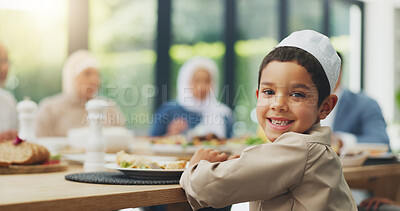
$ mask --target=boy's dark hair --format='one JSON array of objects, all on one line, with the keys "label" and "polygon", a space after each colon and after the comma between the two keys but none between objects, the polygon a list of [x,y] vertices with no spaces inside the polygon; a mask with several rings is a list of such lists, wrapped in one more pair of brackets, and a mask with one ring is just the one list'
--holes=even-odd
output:
[{"label": "boy's dark hair", "polygon": [[305,50],[295,47],[284,46],[276,48],[267,55],[264,58],[260,66],[258,77],[258,87],[259,89],[261,75],[263,70],[270,62],[274,61],[287,62],[292,61],[296,61],[300,65],[305,68],[310,75],[313,82],[316,86],[318,93],[318,108],[322,103],[330,94],[330,85],[328,79],[322,66],[316,58]]}]

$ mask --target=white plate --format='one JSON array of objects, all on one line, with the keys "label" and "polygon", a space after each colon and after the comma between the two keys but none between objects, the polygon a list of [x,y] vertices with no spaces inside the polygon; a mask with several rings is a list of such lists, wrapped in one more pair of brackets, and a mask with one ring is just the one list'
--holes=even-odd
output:
[{"label": "white plate", "polygon": [[154,152],[159,153],[163,153],[182,154],[191,154],[195,153],[196,150],[200,148],[196,146],[187,146],[183,147],[182,145],[164,144],[153,144],[151,146],[151,150]]},{"label": "white plate", "polygon": [[64,137],[39,137],[41,138],[37,138],[34,142],[41,145],[45,146],[50,152],[56,153],[68,147],[68,143],[66,138]]},{"label": "white plate", "polygon": [[[184,169],[146,169],[128,168],[124,168],[120,167],[117,163],[109,163],[104,166],[108,169],[117,170],[122,172],[128,176],[137,179],[180,179],[181,174],[183,173]],[[160,164],[167,163],[168,161],[163,162],[159,161]]]},{"label": "white plate", "polygon": [[388,152],[389,148],[389,145],[380,143],[358,143],[354,145],[346,148],[346,152],[352,152],[367,151],[371,153],[369,154],[379,154]]},{"label": "white plate", "polygon": [[198,149],[203,148],[212,148],[220,151],[227,152],[229,147],[225,145],[211,146],[204,145],[194,146],[193,145],[185,146],[177,144],[151,144],[151,150],[156,153],[173,154],[194,154]]},{"label": "white plate", "polygon": [[340,157],[340,160],[343,167],[361,166],[362,166],[367,159],[369,154],[368,152],[363,152],[363,153],[351,156]]},{"label": "white plate", "polygon": [[[62,157],[67,160],[70,161],[77,162],[83,164],[85,160],[85,154],[83,153],[81,154],[63,154]],[[165,156],[141,156],[157,162],[160,161],[175,161],[179,159],[177,157]],[[108,153],[105,156],[105,162],[108,163],[115,163],[116,161],[116,154]]]}]

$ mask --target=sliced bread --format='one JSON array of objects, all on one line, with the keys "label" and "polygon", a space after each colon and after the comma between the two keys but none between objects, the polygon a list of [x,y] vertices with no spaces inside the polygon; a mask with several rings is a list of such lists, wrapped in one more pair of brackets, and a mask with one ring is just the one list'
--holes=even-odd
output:
[{"label": "sliced bread", "polygon": [[48,150],[44,147],[35,143],[27,142],[23,142],[16,145],[13,144],[13,141],[9,140],[11,141],[6,141],[0,142],[0,166],[7,166],[13,164],[26,165],[40,163],[45,161],[49,158],[49,154]]}]

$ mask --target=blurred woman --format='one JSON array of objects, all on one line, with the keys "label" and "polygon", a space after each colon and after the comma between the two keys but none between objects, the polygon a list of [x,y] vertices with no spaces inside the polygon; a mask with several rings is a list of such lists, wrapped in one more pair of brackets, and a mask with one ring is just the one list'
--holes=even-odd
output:
[{"label": "blurred woman", "polygon": [[215,62],[210,59],[202,57],[195,57],[184,64],[180,69],[177,82],[177,101],[172,101],[165,103],[159,108],[154,117],[154,123],[150,135],[152,136],[175,135],[185,133],[192,136],[203,136],[209,134],[213,134],[221,138],[227,138],[231,137],[232,133],[233,118],[231,109],[222,103],[218,102],[216,98],[217,94],[219,78],[218,77],[218,68]]},{"label": "blurred woman", "polygon": [[[62,74],[62,93],[45,99],[40,103],[35,128],[36,135],[39,137],[44,136],[66,136],[69,129],[84,127],[88,125],[87,114],[85,107],[86,102],[97,96],[101,81],[98,69],[98,64],[94,57],[87,51],[83,50],[79,50],[70,55],[64,66]],[[110,103],[106,114],[105,126],[123,126],[125,121],[121,112],[117,107],[115,103],[109,99],[103,99]]]},{"label": "blurred woman", "polygon": [[8,91],[3,88],[5,84],[7,77],[9,69],[9,65],[8,54],[7,49],[0,42],[0,133],[5,132],[12,130],[16,130],[18,126],[17,112],[16,108],[17,102],[13,95]]}]

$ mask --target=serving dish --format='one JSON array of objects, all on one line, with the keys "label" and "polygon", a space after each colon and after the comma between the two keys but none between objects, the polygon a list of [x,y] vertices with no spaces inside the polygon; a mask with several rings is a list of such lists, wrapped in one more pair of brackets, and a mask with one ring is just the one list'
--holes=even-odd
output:
[{"label": "serving dish", "polygon": [[365,151],[363,152],[358,154],[350,155],[345,155],[340,157],[340,160],[343,167],[348,167],[359,166],[363,165],[366,160],[368,159],[369,153]]}]

